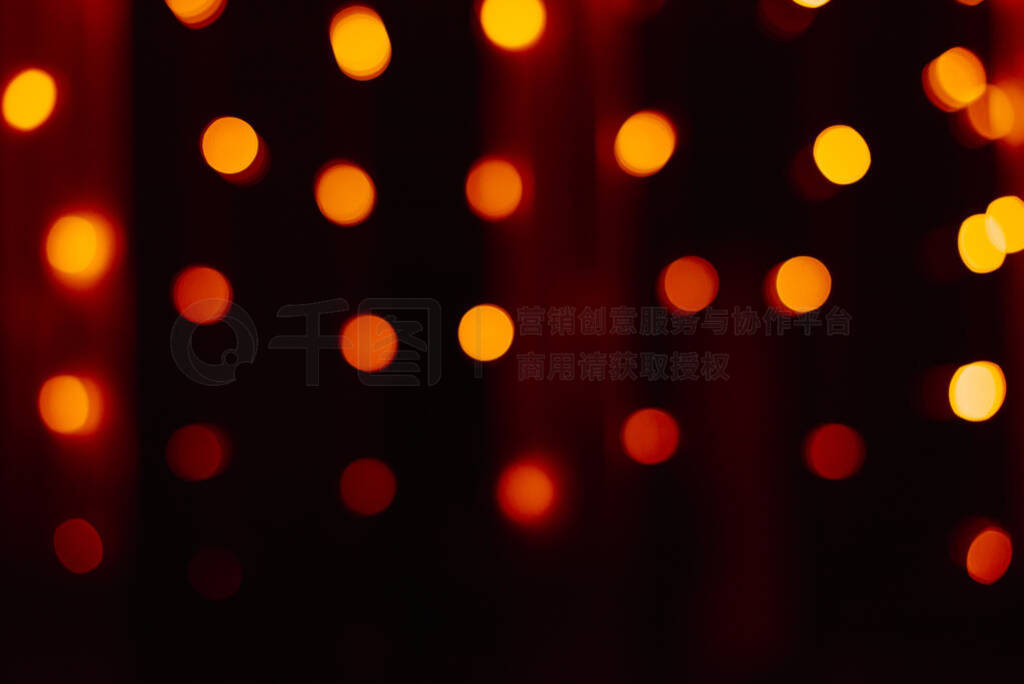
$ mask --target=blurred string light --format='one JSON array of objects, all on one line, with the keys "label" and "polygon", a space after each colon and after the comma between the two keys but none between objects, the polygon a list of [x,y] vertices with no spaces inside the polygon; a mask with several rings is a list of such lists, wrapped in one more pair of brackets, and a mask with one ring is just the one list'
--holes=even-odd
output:
[{"label": "blurred string light", "polygon": [[39,127],[51,116],[57,101],[57,88],[55,80],[48,72],[38,68],[29,68],[19,72],[9,80],[4,89],[0,107],[5,122],[11,127],[20,131],[30,131]]},{"label": "blurred string light", "polygon": [[332,19],[329,31],[330,41],[335,59],[342,72],[354,80],[363,81],[372,80],[384,72],[390,63],[392,52],[392,47],[385,25],[377,12],[365,6],[355,5],[341,10]]},{"label": "blurred string light", "polygon": [[969,216],[961,225],[957,240],[959,254],[966,267],[972,272],[981,274],[993,272],[1003,264],[1007,249],[1006,239],[1000,224],[983,213]]},{"label": "blurred string light", "polygon": [[871,164],[870,149],[861,134],[850,126],[842,125],[833,125],[823,130],[815,140],[812,151],[815,162],[822,175],[834,184],[847,185],[857,182],[865,176]]},{"label": "blurred string light", "polygon": [[831,276],[826,266],[819,260],[810,256],[797,256],[785,261],[770,272],[768,286],[770,303],[780,305],[783,309],[798,314],[806,313],[820,308],[830,295],[832,282]]},{"label": "blurred string light", "polygon": [[662,169],[673,155],[676,145],[676,133],[672,124],[665,115],[657,111],[645,110],[632,115],[620,126],[614,142],[614,156],[621,169],[630,175],[641,177],[653,175]]},{"label": "blurred string light", "polygon": [[235,554],[227,550],[218,548],[206,548],[197,552],[189,562],[187,572],[189,583],[206,600],[224,600],[238,592],[242,581],[242,566]]},{"label": "blurred string light", "polygon": [[690,314],[698,312],[710,305],[717,295],[719,287],[719,277],[713,265],[705,259],[695,256],[685,256],[670,263],[662,271],[658,280],[658,295],[665,306],[683,314]]},{"label": "blurred string light", "polygon": [[363,222],[373,210],[376,202],[376,192],[374,184],[368,174],[357,165],[342,160],[328,163],[318,174],[314,183],[314,194],[319,210],[324,217],[336,224],[343,226],[352,226]]},{"label": "blurred string light", "polygon": [[865,458],[865,449],[863,440],[857,431],[846,425],[835,423],[828,423],[819,426],[810,432],[804,443],[804,460],[809,470],[820,477],[831,480],[846,479],[859,471]]},{"label": "blurred string light", "polygon": [[242,119],[232,116],[218,117],[210,122],[201,134],[201,150],[206,163],[217,172],[229,178],[238,176],[250,170],[259,158],[262,141],[251,125]]},{"label": "blurred string light", "polygon": [[543,34],[546,23],[546,8],[543,0],[483,0],[479,13],[482,29],[489,40],[500,48],[513,52],[525,50],[536,44]]},{"label": "blurred string light", "polygon": [[349,319],[342,328],[340,335],[340,347],[342,355],[351,366],[363,372],[376,372],[388,366],[396,355],[398,346],[397,334],[391,324],[382,317],[372,314],[359,314]]},{"label": "blurred string light", "polygon": [[980,59],[971,51],[963,47],[957,46],[946,51],[926,65],[922,73],[922,83],[926,94],[935,106],[947,112],[959,111],[984,95],[987,83],[985,69]]},{"label": "blurred string light", "polygon": [[379,514],[388,508],[394,499],[396,491],[396,479],[391,469],[386,463],[374,458],[360,458],[348,464],[343,471],[340,481],[340,494],[343,504],[351,511],[363,516],[369,516]]},{"label": "blurred string light", "polygon": [[557,495],[555,480],[549,467],[540,460],[527,457],[508,465],[500,475],[497,487],[497,500],[500,511],[512,522],[522,525],[535,525],[545,520],[551,514]]},{"label": "blurred string light", "polygon": [[1024,248],[1024,202],[1018,196],[1005,196],[992,201],[986,209],[986,216],[997,225],[1003,236],[1007,253],[1016,253]]},{"label": "blurred string light", "polygon": [[1001,578],[1009,568],[1012,558],[1012,542],[1008,532],[996,526],[991,526],[978,533],[971,542],[966,555],[966,568],[969,575],[974,581],[984,585],[992,584]]},{"label": "blurred string light", "polygon": [[60,563],[69,571],[76,574],[88,573],[98,567],[102,561],[103,555],[103,546],[101,536],[92,524],[82,518],[74,518],[62,522],[55,530],[53,537],[54,550]]},{"label": "blurred string light", "polygon": [[467,355],[478,361],[492,361],[504,355],[511,346],[514,336],[514,324],[508,313],[499,306],[492,304],[482,304],[473,307],[464,314],[459,324],[457,334],[460,346]]},{"label": "blurred string light", "polygon": [[227,0],[165,0],[168,7],[181,23],[193,29],[198,29],[210,25],[220,16],[227,4]]},{"label": "blurred string light", "polygon": [[1009,95],[1001,88],[991,84],[986,87],[983,95],[968,105],[966,109],[967,121],[974,132],[983,139],[989,141],[1001,139],[1011,134],[1014,129],[1016,116],[1013,103]]},{"label": "blurred string light", "polygon": [[655,408],[645,408],[633,412],[623,423],[620,434],[620,438],[623,449],[630,458],[639,463],[649,465],[661,463],[671,457],[679,446],[680,434],[678,425],[673,417],[663,410]]},{"label": "blurred string light", "polygon": [[209,424],[190,424],[177,429],[169,439],[166,448],[166,459],[171,472],[182,480],[192,482],[204,480],[223,472],[229,460],[228,439],[220,428]]},{"label": "blurred string light", "polygon": [[66,435],[83,435],[93,433],[99,426],[103,412],[103,400],[102,393],[97,383],[88,377],[66,374],[49,377],[41,386],[37,402],[40,416],[47,428],[56,433]]},{"label": "blurred string light", "polygon": [[466,178],[465,192],[468,203],[473,212],[481,218],[490,221],[500,221],[512,215],[520,205],[523,197],[523,184],[521,175],[513,164],[507,160],[496,157],[489,157],[480,160],[473,165]]},{"label": "blurred string light", "polygon": [[90,214],[70,214],[59,217],[51,226],[47,233],[44,248],[46,259],[55,277],[61,282],[73,288],[85,288],[93,285],[105,275],[115,254],[115,240],[112,228],[101,216]]},{"label": "blurred string light", "polygon": [[978,422],[988,420],[998,412],[1005,399],[1007,387],[1005,377],[1001,368],[995,363],[988,361],[977,361],[959,367],[954,373],[950,381],[948,395],[951,408],[958,417],[971,422]]},{"label": "blurred string light", "polygon": [[172,286],[172,300],[180,315],[197,324],[212,324],[222,319],[230,309],[233,297],[232,288],[227,278],[216,269],[202,265],[187,267],[177,275]]}]

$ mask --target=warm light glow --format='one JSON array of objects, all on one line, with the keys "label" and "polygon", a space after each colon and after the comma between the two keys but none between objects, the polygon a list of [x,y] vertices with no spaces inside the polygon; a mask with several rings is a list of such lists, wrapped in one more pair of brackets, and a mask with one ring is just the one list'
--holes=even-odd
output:
[{"label": "warm light glow", "polygon": [[962,47],[955,47],[943,53],[925,67],[922,79],[926,93],[935,105],[946,111],[955,111],[965,107],[981,97],[985,93],[987,83],[985,70],[980,60],[973,52]]},{"label": "warm light glow", "polygon": [[223,471],[228,460],[227,438],[220,429],[208,424],[191,424],[183,427],[174,432],[168,441],[166,451],[166,458],[170,469],[178,477],[187,481],[199,481],[207,479]]},{"label": "warm light glow", "polygon": [[477,162],[468,173],[465,186],[467,200],[472,210],[481,218],[491,221],[499,221],[513,214],[520,205],[523,194],[523,182],[517,169],[508,161],[498,158],[486,158]]},{"label": "warm light glow", "polygon": [[98,216],[66,215],[59,218],[50,228],[46,236],[45,247],[46,259],[54,274],[59,280],[72,287],[87,287],[98,281],[106,272],[112,260],[114,252],[114,237],[110,226]]},{"label": "warm light glow", "polygon": [[189,563],[187,571],[190,584],[204,598],[211,600],[222,600],[228,598],[237,592],[240,587],[242,579],[242,567],[236,556],[228,550],[210,548],[201,550],[195,554]]},{"label": "warm light glow", "polygon": [[69,571],[76,574],[83,574],[91,571],[100,565],[103,557],[103,549],[102,540],[96,529],[86,520],[79,518],[74,518],[63,522],[55,530],[53,540],[55,552],[60,563]]},{"label": "warm light glow", "polygon": [[979,361],[962,366],[955,371],[949,385],[949,402],[955,414],[962,419],[973,422],[985,421],[995,415],[1003,404],[1007,389],[1005,377],[1001,369],[997,364],[987,361]]},{"label": "warm light glow", "polygon": [[984,0],[957,0],[960,4],[968,6],[976,6],[980,4]]},{"label": "warm light glow", "polygon": [[518,524],[529,525],[538,523],[547,517],[555,501],[556,489],[554,480],[547,468],[540,464],[529,461],[519,461],[506,467],[499,478],[497,489],[497,497],[499,508],[507,518]]},{"label": "warm light glow", "polygon": [[857,182],[865,176],[871,164],[870,150],[864,138],[854,129],[845,125],[833,125],[822,131],[817,137],[813,146],[813,157],[818,168],[825,178],[838,185],[847,185]]},{"label": "warm light glow", "polygon": [[629,117],[621,126],[614,141],[614,155],[621,169],[632,176],[642,177],[653,175],[662,169],[674,153],[676,142],[676,135],[674,127],[665,115],[655,111],[640,111]]},{"label": "warm light glow", "polygon": [[361,458],[352,462],[345,467],[340,480],[340,493],[342,501],[347,508],[360,515],[369,516],[384,512],[391,504],[396,494],[396,479],[390,467],[382,461],[372,458]]},{"label": "warm light glow", "polygon": [[831,0],[793,0],[796,4],[804,7],[811,8],[817,8],[826,4]]},{"label": "warm light glow", "polygon": [[233,293],[229,282],[225,276],[215,269],[205,266],[192,266],[183,270],[175,279],[172,292],[173,302],[179,313],[187,319],[197,324],[211,324],[221,320],[231,307]]},{"label": "warm light glow", "polygon": [[379,316],[371,314],[360,314],[349,319],[343,327],[340,336],[340,348],[345,359],[352,367],[365,372],[373,372],[381,370],[391,363],[397,351],[398,339],[394,329],[388,321]]},{"label": "warm light glow", "polygon": [[990,220],[995,222],[1002,233],[1007,253],[1014,253],[1024,249],[1024,201],[1015,196],[1005,196],[997,199],[988,205],[986,215]]},{"label": "warm light glow", "polygon": [[252,126],[238,117],[227,116],[214,119],[204,130],[201,137],[201,149],[205,160],[213,169],[222,174],[229,175],[240,174],[249,168],[258,157],[260,143],[259,138]]},{"label": "warm light glow", "polygon": [[57,97],[56,84],[52,76],[42,69],[30,68],[17,73],[7,84],[2,95],[2,110],[3,118],[9,126],[22,131],[30,131],[36,129],[48,119],[55,108]]},{"label": "warm light glow", "polygon": [[847,478],[859,471],[865,457],[865,448],[861,436],[853,429],[845,425],[834,423],[828,423],[815,428],[808,436],[804,445],[804,456],[806,465],[810,471],[825,479],[838,480]]},{"label": "warm light glow", "polygon": [[1003,264],[1007,248],[1006,238],[999,223],[983,214],[978,214],[970,217],[962,223],[958,236],[958,248],[961,259],[969,270],[976,273],[988,273],[996,270]]},{"label": "warm light glow", "polygon": [[207,26],[218,18],[226,6],[227,0],[165,0],[167,5],[179,20],[188,27],[195,29]]},{"label": "warm light glow", "polygon": [[997,527],[991,527],[982,531],[974,538],[969,547],[966,558],[966,568],[970,577],[980,584],[989,585],[1000,579],[1008,569],[1012,558],[1012,542],[1010,536],[1003,530]]},{"label": "warm light glow", "polygon": [[480,10],[480,19],[485,35],[498,47],[511,51],[524,50],[532,46],[540,39],[546,25],[546,9],[542,0],[483,0]]},{"label": "warm light glow", "polygon": [[376,199],[375,186],[367,173],[356,165],[346,162],[332,162],[318,174],[314,188],[316,201],[322,215],[329,220],[339,225],[350,226],[358,224],[365,220],[373,210]]},{"label": "warm light glow", "polygon": [[973,102],[967,108],[967,118],[973,130],[980,136],[988,140],[994,140],[1002,138],[1008,135],[1014,130],[1015,116],[1014,105],[1007,93],[997,86],[989,85],[986,89],[984,95]]},{"label": "warm light glow", "polygon": [[335,59],[342,72],[355,80],[364,81],[375,78],[385,71],[391,59],[392,49],[390,40],[384,24],[378,13],[368,7],[356,5],[345,8],[335,15],[330,26],[330,40]]},{"label": "warm light glow", "polygon": [[710,305],[717,294],[719,286],[719,278],[717,272],[711,263],[701,257],[687,256],[674,261],[664,268],[659,278],[658,292],[665,304],[683,313],[695,313]]},{"label": "warm light glow", "polygon": [[779,265],[775,280],[776,293],[782,305],[798,314],[812,311],[822,306],[830,294],[832,281],[830,273],[824,264],[816,258],[808,256],[796,256]]},{"label": "warm light glow", "polygon": [[41,387],[38,398],[38,409],[44,424],[52,431],[59,434],[80,435],[92,433],[98,427],[102,414],[102,395],[97,384],[89,378],[72,375],[57,375],[46,380]]},{"label": "warm light glow", "polygon": [[492,361],[504,355],[513,343],[514,327],[512,319],[504,309],[492,304],[483,304],[474,307],[465,313],[460,322],[457,333],[460,346],[467,355],[478,361]]},{"label": "warm light glow", "polygon": [[622,446],[628,456],[639,463],[650,465],[663,462],[673,455],[679,444],[680,432],[675,419],[665,411],[653,408],[644,408],[636,411],[629,416],[623,424],[620,435]]}]

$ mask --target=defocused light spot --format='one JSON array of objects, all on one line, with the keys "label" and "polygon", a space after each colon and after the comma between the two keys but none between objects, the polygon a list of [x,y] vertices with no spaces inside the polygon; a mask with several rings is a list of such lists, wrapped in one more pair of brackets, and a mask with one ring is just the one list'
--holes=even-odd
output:
[{"label": "defocused light spot", "polygon": [[382,461],[372,458],[361,458],[352,462],[345,467],[340,480],[340,495],[345,506],[355,513],[366,516],[374,515],[386,510],[391,504],[396,494],[396,479],[390,467]]},{"label": "defocused light spot", "polygon": [[72,375],[57,375],[46,380],[41,387],[38,399],[38,409],[44,424],[52,431],[61,434],[89,434],[97,428],[102,415],[102,395],[97,384],[88,378]]},{"label": "defocused light spot", "polygon": [[804,445],[804,455],[807,466],[812,472],[825,479],[836,480],[844,479],[856,473],[864,462],[865,448],[861,436],[854,430],[846,425],[831,423],[816,427],[808,436]]},{"label": "defocused light spot", "polygon": [[474,307],[465,313],[460,322],[457,333],[461,348],[470,357],[479,361],[492,361],[504,355],[512,345],[514,334],[514,326],[511,318],[505,310],[493,304],[483,304]]},{"label": "defocused light spot", "polygon": [[169,467],[176,476],[187,481],[199,481],[207,479],[223,471],[228,459],[226,436],[215,426],[204,424],[191,424],[183,427],[174,432],[167,443],[166,456]]},{"label": "defocused light spot", "polygon": [[922,77],[925,92],[936,106],[946,111],[955,111],[965,107],[981,97],[985,93],[987,81],[984,66],[974,53],[962,47],[955,47],[943,53],[925,67]]},{"label": "defocused light spot", "polygon": [[865,176],[871,164],[870,150],[864,138],[854,129],[845,125],[833,125],[822,131],[817,137],[813,146],[813,157],[818,168],[829,181],[838,185],[847,185],[857,182]]},{"label": "defocused light spot", "polygon": [[988,140],[994,140],[1002,138],[1013,132],[1015,119],[1014,105],[1007,93],[997,86],[989,85],[986,89],[984,95],[973,102],[967,108],[967,118],[973,130],[980,136]]},{"label": "defocused light spot", "polygon": [[996,414],[1003,404],[1006,394],[1006,380],[1001,368],[995,363],[987,361],[978,361],[960,367],[954,372],[949,385],[949,399],[950,405],[956,415],[964,420],[975,422],[987,420]]},{"label": "defocused light spot", "polygon": [[997,224],[1003,236],[1007,253],[1014,253],[1024,249],[1024,201],[1015,196],[1005,196],[997,199],[988,205],[986,212],[986,216]]},{"label": "defocused light spot", "polygon": [[335,59],[342,72],[355,80],[364,81],[375,78],[385,71],[391,59],[392,47],[386,28],[379,14],[368,7],[356,5],[345,8],[336,14],[331,22],[329,35]]},{"label": "defocused light spot", "polygon": [[635,411],[623,423],[620,435],[622,446],[628,456],[639,463],[650,465],[660,463],[671,457],[678,447],[680,433],[675,419],[662,409],[646,408]]},{"label": "defocused light spot", "polygon": [[480,9],[480,21],[485,34],[494,44],[501,48],[512,51],[524,50],[534,45],[542,35],[546,22],[546,9],[542,0],[484,0]]},{"label": "defocused light spot", "polygon": [[683,313],[695,313],[710,305],[717,294],[719,286],[719,278],[716,270],[712,264],[703,258],[695,256],[686,256],[674,261],[664,268],[659,278],[659,293],[666,305]]},{"label": "defocused light spot", "polygon": [[166,0],[166,4],[175,15],[182,23],[190,28],[197,29],[207,26],[215,21],[223,11],[226,6],[227,0]]},{"label": "defocused light spot", "polygon": [[79,518],[73,518],[62,523],[55,529],[53,542],[56,555],[63,566],[71,572],[77,574],[83,574],[91,571],[100,565],[103,555],[102,539],[96,529],[86,520]]},{"label": "defocused light spot", "polygon": [[788,39],[800,35],[810,26],[814,19],[815,13],[811,9],[797,4],[790,0],[758,0],[758,13],[762,27],[775,36]]},{"label": "defocused light spot", "polygon": [[49,118],[55,107],[57,96],[56,82],[46,71],[36,68],[29,68],[18,73],[7,84],[4,90],[2,100],[2,111],[4,120],[13,128],[23,131],[29,131],[39,127]]},{"label": "defocused light spot", "polygon": [[1002,577],[1008,569],[1012,558],[1012,543],[1009,535],[1003,530],[997,527],[991,527],[978,534],[971,543],[967,552],[966,563],[967,572],[972,579],[981,584],[988,585],[994,583]]},{"label": "defocused light spot", "polygon": [[222,174],[229,175],[239,174],[249,168],[257,158],[260,143],[259,138],[252,126],[242,119],[230,116],[216,118],[204,130],[201,137],[201,149],[205,160],[213,169]]},{"label": "defocused light spot", "polygon": [[957,0],[960,4],[968,6],[976,6],[980,4],[984,0]]},{"label": "defocused light spot", "polygon": [[49,229],[45,243],[46,258],[56,277],[63,282],[74,287],[86,287],[92,285],[105,274],[112,260],[114,249],[114,237],[110,226],[100,218],[77,215],[66,215],[59,218]]},{"label": "defocused light spot", "polygon": [[172,292],[174,304],[179,313],[187,319],[197,324],[210,324],[219,321],[230,309],[233,294],[229,281],[218,270],[205,266],[194,266],[184,269],[175,279]]},{"label": "defocused light spot", "polygon": [[811,8],[817,8],[826,4],[831,0],[793,0],[796,4],[804,7]]},{"label": "defocused light spot", "polygon": [[489,158],[478,161],[472,168],[467,176],[465,187],[467,200],[472,210],[481,218],[492,221],[499,221],[513,214],[519,206],[523,195],[523,181],[517,169],[507,160],[496,158]]},{"label": "defocused light spot", "polygon": [[676,142],[676,132],[670,121],[661,113],[653,111],[640,111],[629,117],[621,126],[614,141],[614,154],[620,168],[628,174],[639,177],[650,176],[662,169],[674,153]]},{"label": "defocused light spot", "polygon": [[202,597],[209,600],[223,600],[235,594],[240,587],[242,579],[242,567],[236,556],[229,551],[223,549],[209,548],[198,551],[189,562],[187,571],[189,582]]},{"label": "defocused light spot", "polygon": [[355,368],[365,372],[374,372],[382,369],[391,363],[397,351],[398,339],[394,329],[388,321],[379,316],[371,314],[359,314],[348,320],[341,330],[340,345],[342,353],[347,362]]},{"label": "defocused light spot", "polygon": [[551,510],[555,500],[556,493],[555,482],[548,470],[540,464],[528,461],[520,461],[507,466],[500,476],[497,488],[497,497],[499,508],[506,517],[516,523],[526,525],[534,524],[543,520]]},{"label": "defocused light spot", "polygon": [[776,292],[781,303],[785,307],[798,314],[809,312],[819,308],[824,304],[830,294],[832,281],[830,273],[824,264],[816,258],[808,256],[796,256],[779,265],[775,280]]},{"label": "defocused light spot", "polygon": [[1004,262],[1007,245],[1001,224],[983,214],[978,214],[970,217],[962,223],[958,236],[958,248],[961,259],[970,271],[977,273],[987,273],[997,270]]},{"label": "defocused light spot", "polygon": [[365,220],[373,210],[376,199],[375,186],[367,173],[356,165],[345,162],[335,162],[330,164],[319,173],[315,182],[315,196],[317,204],[323,216],[338,225],[349,226],[358,224]]}]

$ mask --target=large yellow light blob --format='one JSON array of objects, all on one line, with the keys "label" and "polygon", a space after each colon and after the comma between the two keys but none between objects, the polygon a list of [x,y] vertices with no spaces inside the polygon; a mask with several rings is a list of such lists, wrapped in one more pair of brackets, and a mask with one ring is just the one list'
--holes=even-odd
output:
[{"label": "large yellow light blob", "polygon": [[796,4],[804,7],[811,8],[818,8],[823,6],[831,0],[793,0]]},{"label": "large yellow light blob", "polygon": [[804,313],[820,308],[825,302],[830,294],[832,281],[831,276],[826,266],[816,258],[808,256],[798,256],[789,259],[779,266],[775,280],[776,292],[781,303],[793,312]]},{"label": "large yellow light blob", "polygon": [[514,335],[514,327],[512,319],[504,309],[492,304],[483,304],[471,308],[461,319],[457,333],[460,345],[464,352],[472,358],[481,361],[493,361],[507,352],[512,343]]},{"label": "large yellow light blob", "polygon": [[356,5],[345,8],[337,13],[332,20],[329,33],[332,49],[337,63],[342,72],[354,80],[364,81],[374,79],[385,71],[390,62],[392,51],[391,43],[385,26],[379,14],[368,7]]},{"label": "large yellow light blob", "polygon": [[995,140],[1008,136],[1014,129],[1015,119],[1014,105],[1009,95],[1000,87],[993,85],[988,85],[983,96],[971,103],[967,108],[967,118],[973,130],[984,139]]},{"label": "large yellow light blob", "polygon": [[314,190],[316,202],[323,216],[338,225],[349,226],[359,224],[367,218],[375,206],[376,196],[375,186],[367,173],[356,165],[346,162],[333,162],[322,170],[315,181]]},{"label": "large yellow light blob", "polygon": [[847,185],[857,182],[865,176],[871,164],[870,150],[864,138],[853,128],[845,125],[833,125],[822,131],[817,137],[813,146],[813,157],[818,168],[824,177],[836,185]]},{"label": "large yellow light blob", "polygon": [[959,46],[947,50],[926,66],[923,77],[926,92],[935,105],[947,111],[954,111],[964,108],[985,94],[987,83],[985,69],[979,58],[969,50]]},{"label": "large yellow light blob", "polygon": [[229,116],[218,118],[211,122],[202,133],[201,147],[204,158],[213,169],[222,174],[231,175],[242,173],[257,159],[260,143],[259,138],[252,126],[240,118]]},{"label": "large yellow light blob", "polygon": [[532,46],[540,39],[546,24],[546,9],[542,0],[484,0],[480,9],[480,20],[484,33],[494,44],[503,49],[511,51],[522,51]]},{"label": "large yellow light blob", "polygon": [[38,398],[38,409],[44,424],[52,431],[59,434],[86,434],[94,431],[98,424],[102,406],[101,395],[97,385],[89,379],[73,375],[57,375],[46,380],[40,390]]},{"label": "large yellow light blob", "polygon": [[519,206],[523,195],[523,181],[517,169],[508,161],[498,158],[486,158],[476,163],[467,176],[465,187],[467,200],[472,210],[483,219],[491,221],[499,221],[513,214]]},{"label": "large yellow light blob", "polygon": [[114,248],[113,234],[109,226],[101,218],[78,215],[66,215],[59,218],[49,229],[45,242],[46,258],[56,277],[66,284],[77,287],[86,287],[93,284],[107,271],[112,259]]},{"label": "large yellow light blob", "polygon": [[1007,248],[1006,240],[1000,224],[982,213],[968,217],[962,224],[958,236],[958,248],[961,259],[968,269],[976,273],[988,273],[996,270],[1003,264]]},{"label": "large yellow light blob", "polygon": [[48,119],[55,108],[57,97],[57,89],[55,81],[46,71],[36,68],[29,68],[20,72],[9,81],[4,90],[2,98],[2,110],[3,118],[9,126],[21,131],[30,131],[36,129]]},{"label": "large yellow light blob", "polygon": [[997,224],[1001,230],[1004,238],[1007,253],[1016,253],[1024,248],[1024,202],[1018,196],[1004,196],[995,200],[988,205],[986,212],[986,216]]},{"label": "large yellow light blob", "polygon": [[165,0],[168,7],[182,23],[190,28],[197,29],[207,26],[215,21],[225,9],[227,0]]},{"label": "large yellow light blob", "polygon": [[625,172],[638,177],[650,176],[663,168],[674,152],[676,144],[676,135],[674,127],[665,115],[655,111],[646,110],[635,113],[624,122],[617,133],[614,144],[614,153],[617,163]]},{"label": "large yellow light blob", "polygon": [[987,361],[979,361],[962,366],[956,370],[950,381],[949,390],[949,399],[951,408],[958,417],[971,422],[985,421],[995,415],[1002,405],[1006,394],[1006,380],[1001,368],[995,363]]}]

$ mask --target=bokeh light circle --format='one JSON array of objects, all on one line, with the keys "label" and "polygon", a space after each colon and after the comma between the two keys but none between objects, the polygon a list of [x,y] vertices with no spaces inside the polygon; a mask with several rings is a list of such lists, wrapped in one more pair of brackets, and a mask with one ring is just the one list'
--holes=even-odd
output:
[{"label": "bokeh light circle", "polygon": [[614,156],[621,169],[630,175],[644,177],[655,174],[665,166],[675,151],[676,143],[676,134],[675,129],[667,117],[660,112],[645,110],[631,115],[620,127],[614,142]]},{"label": "bokeh light circle", "polygon": [[661,272],[658,283],[659,294],[666,305],[686,314],[694,313],[702,310],[711,304],[717,295],[719,287],[719,276],[713,265],[705,259],[695,256],[685,256],[670,263]]},{"label": "bokeh light circle", "polygon": [[1012,559],[1012,542],[1008,533],[1003,529],[996,527],[990,527],[981,531],[971,542],[967,552],[966,561],[966,568],[969,575],[974,581],[987,586],[997,581],[1005,574],[1009,567]]},{"label": "bokeh light circle", "polygon": [[181,23],[192,29],[197,29],[207,26],[215,21],[225,9],[228,0],[165,0],[168,7]]},{"label": "bokeh light circle", "polygon": [[651,465],[663,462],[674,454],[679,445],[680,433],[676,420],[665,411],[655,408],[645,408],[633,412],[623,423],[620,434],[620,438],[623,449],[630,458],[641,464]]},{"label": "bokeh light circle", "polygon": [[349,319],[342,328],[340,336],[340,348],[345,360],[356,369],[365,372],[376,372],[389,365],[397,353],[398,343],[397,335],[391,324],[382,317],[372,314],[359,314]]},{"label": "bokeh light circle", "polygon": [[869,170],[871,163],[870,149],[861,134],[852,127],[844,125],[833,125],[823,130],[814,141],[812,152],[816,165],[823,176],[831,182],[838,185],[849,185],[862,179]]},{"label": "bokeh light circle", "polygon": [[507,51],[520,51],[530,48],[539,41],[545,28],[547,12],[543,0],[483,0],[480,9],[480,20],[483,31],[489,40],[497,46]]},{"label": "bokeh light circle", "polygon": [[954,372],[949,385],[949,402],[954,413],[962,419],[973,422],[978,422],[987,420],[996,414],[1005,400],[1007,385],[1002,369],[995,363],[988,361],[978,361],[961,366]]},{"label": "bokeh light circle", "polygon": [[386,463],[374,458],[360,458],[348,464],[343,471],[340,481],[340,492],[341,500],[348,509],[360,515],[369,516],[383,512],[391,505],[396,493],[396,479],[392,470]]},{"label": "bokeh light circle", "polygon": [[787,260],[779,266],[775,278],[776,293],[781,303],[790,310],[796,313],[806,313],[821,307],[830,295],[832,282],[831,276],[826,266],[818,259],[808,256],[798,256]]},{"label": "bokeh light circle", "polygon": [[319,173],[315,181],[314,190],[316,202],[323,216],[338,225],[351,226],[361,223],[370,215],[376,203],[376,189],[369,175],[357,165],[346,162],[332,162]]},{"label": "bokeh light circle", "polygon": [[1014,253],[1024,249],[1024,202],[1018,196],[1005,196],[992,201],[986,209],[986,216],[997,224],[1002,233],[1007,253]]},{"label": "bokeh light circle", "polygon": [[966,109],[968,121],[975,133],[987,140],[996,140],[1008,136],[1014,129],[1016,114],[1014,104],[1007,92],[995,85],[988,85],[983,95],[968,105]]},{"label": "bokeh light circle", "polygon": [[473,166],[467,175],[465,186],[465,192],[468,203],[473,212],[481,218],[490,221],[500,221],[512,215],[520,205],[523,195],[523,183],[521,175],[513,164],[504,159],[492,157],[480,160]]},{"label": "bokeh light circle", "polygon": [[112,262],[115,250],[115,241],[113,232],[109,225],[99,217],[74,214],[60,216],[47,231],[44,247],[47,262],[56,278],[64,284],[77,288],[90,287],[103,277]]},{"label": "bokeh light circle", "polygon": [[204,158],[208,165],[220,174],[235,175],[246,171],[258,157],[260,143],[259,136],[249,123],[240,118],[232,116],[226,116],[215,119],[208,124],[201,136],[201,150]]},{"label": "bokeh light circle", "polygon": [[169,438],[166,448],[166,459],[171,472],[182,480],[193,482],[207,479],[222,472],[228,461],[228,446],[226,437],[219,428],[208,424],[190,424],[177,429]]},{"label": "bokeh light circle", "polygon": [[54,549],[58,559],[63,566],[72,573],[79,574],[89,573],[101,564],[103,556],[103,546],[101,536],[92,524],[82,518],[74,518],[62,522],[55,530],[53,539]]},{"label": "bokeh light circle", "polygon": [[557,494],[555,481],[549,469],[541,463],[528,460],[521,460],[507,466],[500,475],[497,487],[497,500],[499,508],[506,518],[515,523],[523,525],[534,525],[546,519],[552,511]]},{"label": "bokeh light circle", "polygon": [[459,324],[457,334],[460,346],[467,355],[478,361],[493,361],[506,353],[513,342],[515,329],[512,319],[505,310],[495,304],[482,304],[473,307],[464,314]]},{"label": "bokeh light circle", "polygon": [[985,69],[980,59],[968,49],[958,46],[946,51],[927,65],[922,78],[926,93],[935,105],[946,111],[954,111],[962,109],[984,95],[987,85]]},{"label": "bokeh light circle", "polygon": [[172,300],[180,315],[197,324],[212,324],[222,319],[230,309],[233,296],[232,288],[227,278],[216,269],[206,266],[192,266],[185,269],[176,276],[172,289]]},{"label": "bokeh light circle", "polygon": [[810,433],[804,443],[804,459],[809,470],[824,479],[839,480],[847,478],[859,471],[865,458],[865,449],[863,440],[857,431],[846,425],[835,423],[828,423],[819,426]]},{"label": "bokeh light circle", "polygon": [[102,394],[97,384],[89,378],[70,374],[62,374],[50,377],[42,384],[38,397],[38,410],[43,423],[54,433],[66,435],[85,435],[95,431],[101,419],[103,409]]},{"label": "bokeh light circle", "polygon": [[363,81],[374,79],[385,71],[390,62],[392,54],[392,46],[385,26],[379,14],[369,7],[355,5],[346,8],[337,13],[332,20],[329,31],[330,41],[335,59],[341,71],[354,80]]},{"label": "bokeh light circle", "polygon": [[4,120],[9,126],[17,130],[26,132],[39,128],[51,115],[57,103],[57,87],[54,78],[45,70],[33,67],[20,71],[8,81],[4,89],[0,106]]},{"label": "bokeh light circle", "polygon": [[823,6],[831,0],[792,0],[796,4],[808,8],[818,8]]},{"label": "bokeh light circle", "polygon": [[972,272],[981,274],[993,272],[1003,264],[1007,248],[1007,242],[1000,223],[983,214],[977,214],[967,218],[961,225],[957,239],[958,251],[964,265]]}]

